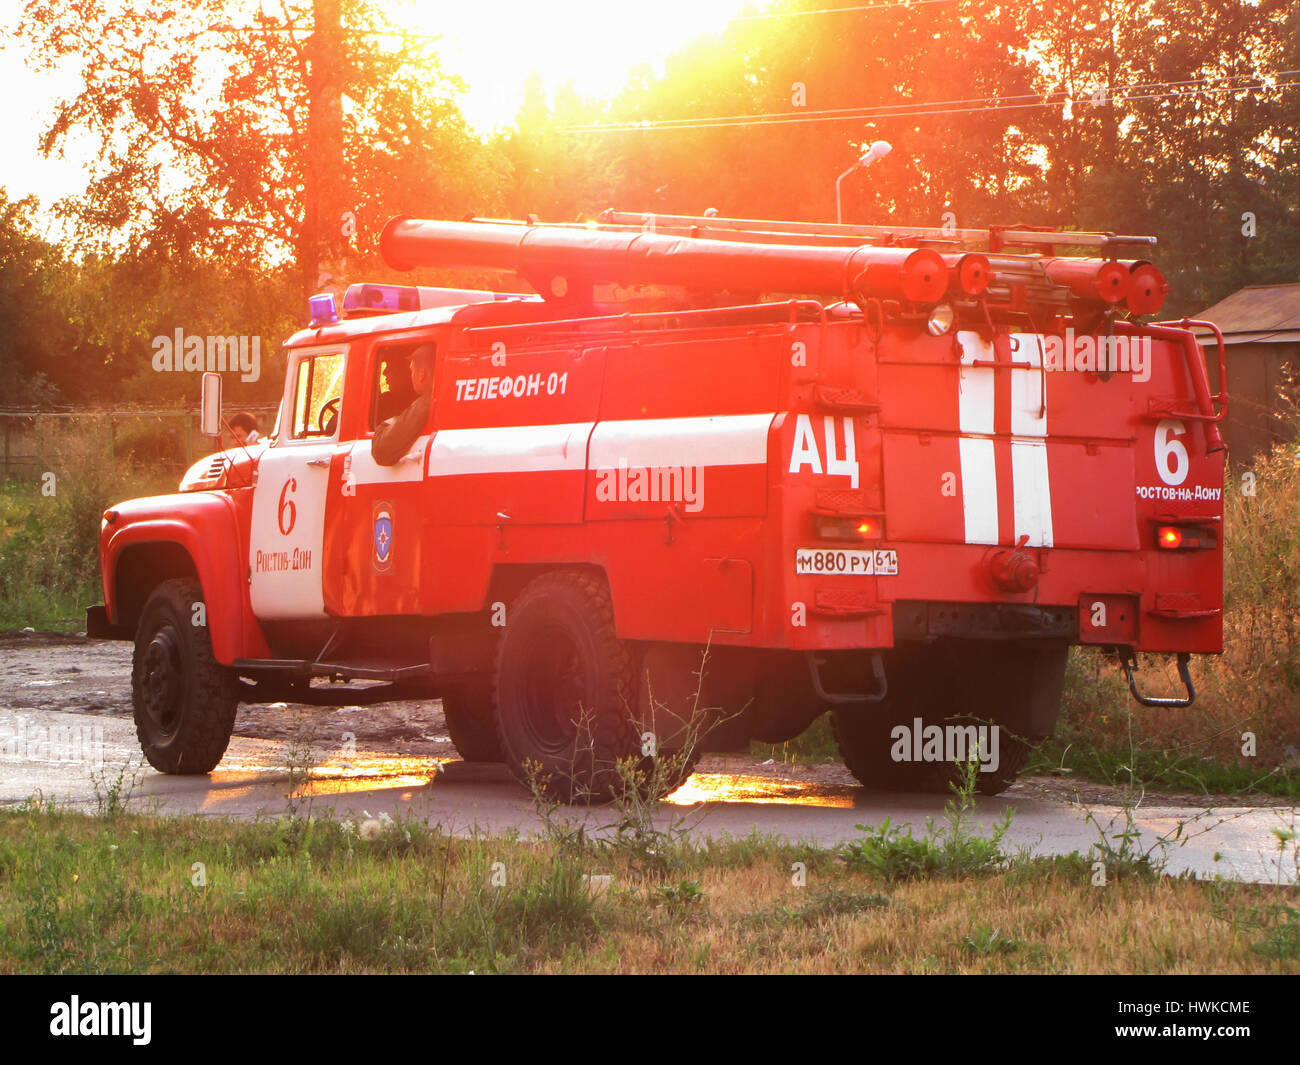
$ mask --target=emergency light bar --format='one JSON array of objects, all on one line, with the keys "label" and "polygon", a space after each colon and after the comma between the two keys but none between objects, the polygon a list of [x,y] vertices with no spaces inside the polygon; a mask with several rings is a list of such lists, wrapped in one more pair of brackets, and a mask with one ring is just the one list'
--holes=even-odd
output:
[{"label": "emergency light bar", "polygon": [[532,294],[500,293],[488,290],[463,289],[364,283],[350,285],[344,294],[343,305],[344,317],[351,318],[414,311],[438,307],[455,306],[510,300],[535,301],[540,298]]},{"label": "emergency light bar", "polygon": [[310,328],[316,328],[338,323],[339,318],[333,293],[321,293],[309,297],[310,323]]}]

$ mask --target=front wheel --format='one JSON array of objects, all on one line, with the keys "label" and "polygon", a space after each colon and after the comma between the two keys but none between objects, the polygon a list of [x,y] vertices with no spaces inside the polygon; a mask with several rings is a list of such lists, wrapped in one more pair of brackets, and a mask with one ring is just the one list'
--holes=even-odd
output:
[{"label": "front wheel", "polygon": [[209,772],[219,763],[229,743],[239,703],[235,676],[215,659],[206,622],[201,585],[191,578],[162,582],[146,602],[137,628],[132,671],[132,696],[137,735],[147,761],[156,769],[167,774],[201,774]]}]

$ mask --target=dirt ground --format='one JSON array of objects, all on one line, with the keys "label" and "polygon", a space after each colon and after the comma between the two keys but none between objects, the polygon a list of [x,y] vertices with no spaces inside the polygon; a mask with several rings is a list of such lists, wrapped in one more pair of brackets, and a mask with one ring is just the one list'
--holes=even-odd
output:
[{"label": "dirt ground", "polygon": [[[130,718],[132,712],[130,675],[132,647],[128,642],[92,640],[80,635],[0,632],[0,710],[17,711],[33,709]],[[315,707],[283,703],[241,704],[234,735],[308,744],[322,752],[356,746],[390,756],[446,760],[459,757],[447,733],[439,699],[380,703],[369,706]],[[794,764],[737,753],[707,755],[697,768],[704,773],[737,773],[801,783],[851,786],[857,783],[842,763]],[[1024,777],[1003,794],[1009,799],[1018,796],[1113,804],[1123,799],[1113,788],[1066,776]],[[1238,804],[1246,797],[1146,792],[1146,804],[1199,807]],[[1248,800],[1256,806],[1291,805],[1285,800],[1253,795]]]}]

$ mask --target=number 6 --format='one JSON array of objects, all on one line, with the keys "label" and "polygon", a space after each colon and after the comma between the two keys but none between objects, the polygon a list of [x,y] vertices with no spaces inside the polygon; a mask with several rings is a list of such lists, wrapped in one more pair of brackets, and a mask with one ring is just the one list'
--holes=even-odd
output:
[{"label": "number 6", "polygon": [[296,521],[296,505],[288,494],[297,490],[296,478],[290,477],[284,484],[280,496],[277,516],[280,533],[286,536],[290,534]]},{"label": "number 6", "polygon": [[[1185,424],[1175,419],[1166,419],[1159,422],[1156,428],[1154,440],[1155,461],[1157,472],[1166,485],[1175,486],[1179,485],[1186,479],[1190,464],[1188,454],[1183,442],[1175,437],[1186,432]],[[1174,461],[1170,469],[1170,455]]]}]

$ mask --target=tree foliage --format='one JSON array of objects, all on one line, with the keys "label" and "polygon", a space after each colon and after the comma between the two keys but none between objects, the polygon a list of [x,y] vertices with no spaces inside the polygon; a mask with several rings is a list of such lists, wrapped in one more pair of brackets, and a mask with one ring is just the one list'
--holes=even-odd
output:
[{"label": "tree foliage", "polygon": [[70,270],[59,249],[32,232],[29,219],[35,204],[31,198],[12,201],[0,190],[0,383],[0,407],[25,408],[62,401],[64,384],[85,372],[86,365],[103,364],[102,352],[87,352],[85,339],[79,336],[71,320],[71,305],[68,299]]},{"label": "tree foliage", "polygon": [[658,69],[637,69],[613,100],[589,101],[531,80],[515,127],[486,144],[465,125],[456,100],[463,86],[442,73],[430,42],[409,37],[384,21],[380,0],[27,0],[18,32],[35,63],[80,70],[79,90],[60,103],[42,146],[53,153],[76,135],[99,147],[83,193],[60,204],[77,237],[63,253],[34,238],[15,203],[0,207],[1,314],[26,320],[0,339],[0,362],[29,367],[24,396],[83,396],[110,383],[124,396],[177,395],[190,384],[145,375],[151,337],[172,331],[262,335],[266,352],[296,323],[286,308],[323,282],[386,275],[372,253],[379,227],[395,213],[454,218],[469,212],[576,221],[611,206],[637,210],[816,220],[835,217],[835,179],[871,140],[889,140],[893,154],[845,181],[845,221],[962,226],[1020,223],[1156,234],[1155,258],[1172,282],[1170,312],[1195,312],[1244,284],[1300,279],[1300,10],[1288,0],[955,0],[828,12],[825,0],[780,0],[750,12],[792,16],[737,19],[719,33],[690,40]]},{"label": "tree foliage", "polygon": [[[614,204],[628,209],[699,214],[713,206],[723,215],[823,220],[835,218],[834,179],[875,138],[891,141],[894,151],[884,162],[845,181],[845,221],[940,225],[949,212],[960,227],[1016,223],[1155,234],[1158,260],[1174,283],[1170,309],[1193,312],[1247,282],[1300,278],[1299,159],[1300,87],[1282,88],[1300,69],[1300,10],[1286,0],[955,0],[947,3],[734,21],[719,35],[698,39],[671,58],[661,73],[642,72],[609,104],[531,98],[507,152],[517,164],[517,209],[565,218]],[[682,127],[593,132],[600,123],[650,123],[686,119]],[[823,0],[790,0],[765,11],[825,11]],[[871,113],[850,121],[826,113],[841,109]]]},{"label": "tree foliage", "polygon": [[[99,149],[85,192],[62,205],[83,241],[114,255],[244,260],[268,267],[292,259],[303,272],[305,288],[316,285],[322,246],[342,240],[344,256],[358,258],[386,219],[403,210],[455,215],[497,201],[502,175],[491,153],[468,131],[455,101],[461,86],[442,72],[428,44],[392,30],[371,0],[275,0],[257,4],[228,0],[29,0],[18,32],[40,64],[76,64],[82,77],[78,93],[60,103],[41,148],[55,152],[73,132],[94,139]],[[317,228],[312,216],[312,195],[321,184],[332,189]],[[338,129],[328,129],[332,110]]]}]

